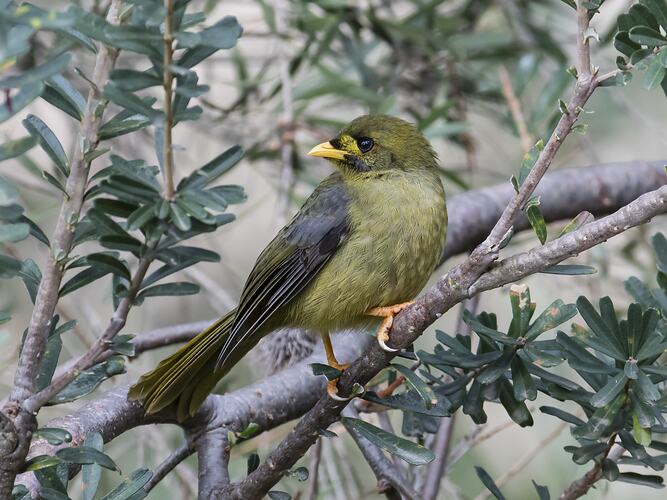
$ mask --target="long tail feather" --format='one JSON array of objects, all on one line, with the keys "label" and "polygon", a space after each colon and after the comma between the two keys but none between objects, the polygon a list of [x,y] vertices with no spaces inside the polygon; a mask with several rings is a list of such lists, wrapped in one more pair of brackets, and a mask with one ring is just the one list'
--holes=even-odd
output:
[{"label": "long tail feather", "polygon": [[214,323],[173,354],[159,363],[155,369],[143,375],[128,393],[128,399],[142,401],[147,414],[155,413],[175,403],[177,410],[177,419],[181,421],[194,414],[207,396],[214,388],[217,383],[232,367],[235,363],[227,363],[216,370],[215,366],[218,355],[228,336],[234,319],[235,309]]}]

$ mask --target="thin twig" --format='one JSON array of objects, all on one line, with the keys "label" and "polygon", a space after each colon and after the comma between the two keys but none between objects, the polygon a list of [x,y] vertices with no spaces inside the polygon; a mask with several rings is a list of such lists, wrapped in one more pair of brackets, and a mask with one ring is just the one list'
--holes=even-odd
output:
[{"label": "thin twig", "polygon": [[174,165],[172,141],[173,117],[172,103],[173,95],[173,74],[171,69],[173,53],[173,37],[172,33],[173,15],[173,0],[164,0],[164,5],[166,13],[164,22],[163,51],[163,69],[164,109],[164,131],[162,157],[164,168],[164,184],[163,197],[167,200],[173,200],[175,195],[174,184]]},{"label": "thin twig", "polygon": [[499,79],[501,84],[501,89],[509,108],[518,132],[522,149],[524,153],[530,150],[533,145],[534,141],[527,127],[521,104],[514,91],[510,77],[505,66],[501,65],[498,70]]},{"label": "thin twig", "polygon": [[605,457],[615,462],[620,458],[624,451],[622,447],[615,444],[616,434],[613,434],[609,440],[607,449],[601,458],[597,460],[593,468],[580,478],[572,482],[563,492],[558,500],[573,500],[581,497],[586,494],[595,483],[602,478],[602,464]]},{"label": "thin twig", "polygon": [[154,469],[153,475],[148,483],[144,487],[145,492],[149,492],[177,466],[194,452],[194,443],[187,442],[168,455],[169,456]]},{"label": "thin twig", "polygon": [[591,80],[591,68],[590,47],[588,41],[587,32],[589,28],[590,20],[589,12],[584,0],[577,0],[577,24],[578,28],[577,37],[577,69],[579,78],[585,81]]},{"label": "thin twig", "polygon": [[[548,434],[542,439],[520,459],[512,465],[513,466],[494,481],[499,488],[503,486],[513,477],[520,472],[540,453],[544,450],[547,445],[559,436],[568,424],[565,422],[561,422]],[[487,490],[485,490],[476,497],[475,500],[484,500],[492,494]]]}]

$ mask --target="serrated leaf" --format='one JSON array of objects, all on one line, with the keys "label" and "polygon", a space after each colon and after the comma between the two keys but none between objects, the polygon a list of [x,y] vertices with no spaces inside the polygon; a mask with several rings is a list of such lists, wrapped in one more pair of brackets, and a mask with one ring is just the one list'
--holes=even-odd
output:
[{"label": "serrated leaf", "polygon": [[353,430],[377,446],[409,463],[413,465],[424,465],[431,462],[435,457],[432,451],[420,445],[387,432],[360,419],[356,419],[342,416],[341,420],[345,427]]}]

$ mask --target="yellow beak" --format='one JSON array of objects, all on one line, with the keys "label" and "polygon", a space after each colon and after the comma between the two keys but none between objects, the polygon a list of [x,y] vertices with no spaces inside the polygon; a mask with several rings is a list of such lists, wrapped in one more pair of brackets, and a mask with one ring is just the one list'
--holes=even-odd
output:
[{"label": "yellow beak", "polygon": [[349,154],[345,151],[337,149],[329,142],[325,142],[320,144],[319,144],[310,150],[307,154],[313,156],[336,159],[341,160],[345,160],[345,156]]}]

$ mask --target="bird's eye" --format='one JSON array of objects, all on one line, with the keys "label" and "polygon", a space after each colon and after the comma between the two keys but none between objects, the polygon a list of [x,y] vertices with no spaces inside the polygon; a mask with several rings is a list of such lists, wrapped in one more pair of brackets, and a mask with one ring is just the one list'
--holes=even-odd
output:
[{"label": "bird's eye", "polygon": [[374,145],[374,141],[370,138],[366,137],[362,137],[357,140],[357,145],[362,153],[366,153],[372,149]]}]

